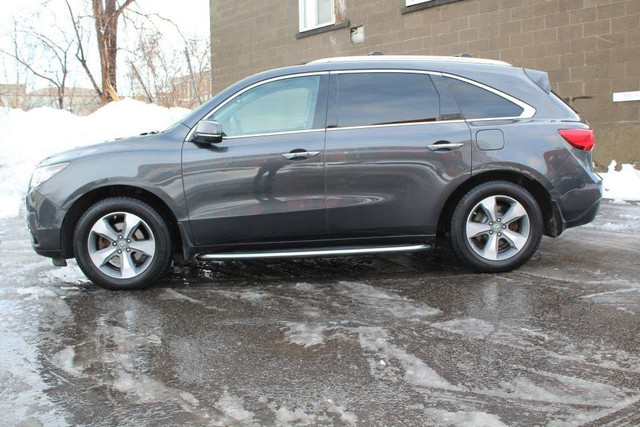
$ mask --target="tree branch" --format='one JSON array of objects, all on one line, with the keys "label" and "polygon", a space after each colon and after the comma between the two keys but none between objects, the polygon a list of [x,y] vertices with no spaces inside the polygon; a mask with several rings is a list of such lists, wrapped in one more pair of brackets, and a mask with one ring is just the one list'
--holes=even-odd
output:
[{"label": "tree branch", "polygon": [[102,92],[99,87],[88,66],[84,52],[82,40],[78,26],[77,22],[72,9],[68,0],[65,0],[73,25],[74,31],[76,35],[77,43],[78,48],[75,56],[81,64],[91,82],[94,89],[99,97],[102,97]]},{"label": "tree branch", "polygon": [[0,52],[11,57],[30,71],[35,75],[52,83],[56,87],[60,88],[60,83],[53,79],[37,71],[28,63],[18,56],[6,51],[6,50],[0,48]]},{"label": "tree branch", "polygon": [[136,0],[126,0],[123,4],[123,5],[119,7],[116,11],[114,15],[116,18],[132,3]]}]

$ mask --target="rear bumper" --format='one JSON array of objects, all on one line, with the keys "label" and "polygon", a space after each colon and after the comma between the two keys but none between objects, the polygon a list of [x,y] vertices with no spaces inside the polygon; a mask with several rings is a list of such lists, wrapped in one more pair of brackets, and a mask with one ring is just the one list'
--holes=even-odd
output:
[{"label": "rear bumper", "polygon": [[557,200],[553,201],[553,207],[556,225],[557,229],[555,235],[561,234],[565,229],[590,223],[594,220],[599,210],[602,198],[602,181],[600,177],[594,174],[593,181],[582,185],[581,188],[570,191]]},{"label": "rear bumper", "polygon": [[26,223],[31,236],[32,246],[36,253],[42,256],[53,258],[58,258],[63,256],[61,241],[61,226],[57,224],[57,219],[60,214],[59,208],[36,191],[32,190],[26,197]]}]

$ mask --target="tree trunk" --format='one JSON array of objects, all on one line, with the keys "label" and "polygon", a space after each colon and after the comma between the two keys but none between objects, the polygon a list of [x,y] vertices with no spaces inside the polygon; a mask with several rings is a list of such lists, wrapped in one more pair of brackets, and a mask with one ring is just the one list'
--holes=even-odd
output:
[{"label": "tree trunk", "polygon": [[118,20],[125,8],[135,0],[125,0],[122,5],[118,7],[115,0],[92,0],[97,39],[100,59],[101,71],[101,103],[104,104],[119,99],[117,92],[117,42]]}]

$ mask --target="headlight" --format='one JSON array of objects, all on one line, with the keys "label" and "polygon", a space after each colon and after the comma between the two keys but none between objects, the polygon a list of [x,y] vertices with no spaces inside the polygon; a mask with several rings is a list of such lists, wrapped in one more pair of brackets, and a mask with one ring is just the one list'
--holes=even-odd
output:
[{"label": "headlight", "polygon": [[48,166],[39,167],[35,169],[32,175],[30,180],[29,189],[35,188],[37,187],[67,167],[70,163],[66,162]]}]

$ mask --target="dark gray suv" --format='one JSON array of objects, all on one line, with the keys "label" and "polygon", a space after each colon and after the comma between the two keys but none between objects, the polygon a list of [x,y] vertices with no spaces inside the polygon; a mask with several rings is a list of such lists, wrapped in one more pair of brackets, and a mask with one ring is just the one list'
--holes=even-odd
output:
[{"label": "dark gray suv", "polygon": [[165,131],[72,150],[45,159],[34,172],[26,200],[28,224],[36,253],[53,258],[55,265],[65,265],[67,258],[75,257],[83,272],[96,284],[113,290],[146,287],[158,279],[174,258],[210,260],[341,255],[424,250],[434,246],[437,235],[447,236],[456,255],[479,272],[501,272],[520,267],[537,251],[542,235],[557,236],[566,228],[588,223],[595,217],[601,198],[601,180],[592,169],[593,131],[551,91],[547,73],[514,67],[499,61],[451,57],[368,56],[321,60],[251,76],[229,87]]}]

